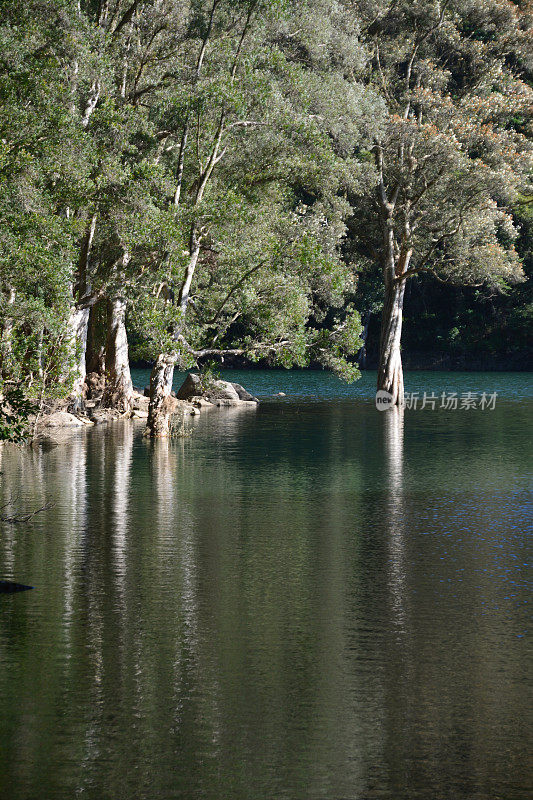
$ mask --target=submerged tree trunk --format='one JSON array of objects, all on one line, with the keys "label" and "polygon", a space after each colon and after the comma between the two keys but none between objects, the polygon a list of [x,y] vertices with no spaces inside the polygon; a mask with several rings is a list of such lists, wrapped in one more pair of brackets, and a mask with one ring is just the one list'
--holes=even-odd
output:
[{"label": "submerged tree trunk", "polygon": [[393,280],[387,282],[385,288],[385,298],[382,317],[380,343],[377,389],[386,391],[392,396],[391,405],[403,406],[404,400],[404,387],[400,345],[401,341],[403,306],[405,287],[405,280]]},{"label": "submerged tree trunk", "polygon": [[73,306],[67,324],[67,334],[69,343],[70,357],[70,362],[69,366],[71,370],[70,374],[73,375],[73,383],[71,393],[72,402],[75,410],[80,410],[83,404],[83,400],[84,386],[86,374],[86,356],[87,336],[89,316],[90,311],[89,307],[83,307]]},{"label": "submerged tree trunk", "polygon": [[150,398],[146,434],[152,438],[161,438],[169,435],[169,422],[170,404],[169,399],[171,394],[175,362],[175,355],[160,354],[152,370],[150,380]]},{"label": "submerged tree trunk", "polygon": [[125,324],[126,302],[124,298],[119,297],[108,301],[108,318],[105,361],[106,367],[106,386],[104,396],[104,405],[115,408],[124,413],[131,410],[133,402],[133,388],[129,363],[127,332]]}]

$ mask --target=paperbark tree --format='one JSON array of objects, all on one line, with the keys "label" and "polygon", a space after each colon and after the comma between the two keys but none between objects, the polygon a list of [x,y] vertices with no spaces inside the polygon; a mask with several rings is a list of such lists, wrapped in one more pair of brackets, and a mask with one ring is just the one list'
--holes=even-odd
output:
[{"label": "paperbark tree", "polygon": [[133,388],[130,370],[127,335],[125,322],[126,310],[126,300],[122,297],[116,297],[108,301],[108,319],[106,349],[105,353],[106,381],[104,396],[104,404],[125,413],[131,409],[133,401]]},{"label": "paperbark tree", "polygon": [[[312,348],[315,356],[331,367],[349,369],[341,354],[359,346],[357,314],[339,309],[338,329],[330,338],[307,326],[311,315],[326,317],[319,304],[344,292],[352,280],[338,258],[338,245],[344,231],[341,218],[346,208],[335,195],[338,182],[336,148],[363,138],[361,120],[365,115],[365,103],[348,119],[361,97],[359,84],[345,77],[345,67],[359,56],[358,46],[338,24],[336,9],[310,2],[281,14],[258,0],[234,4],[214,0],[204,5],[203,35],[196,40],[197,53],[192,59],[190,86],[181,129],[168,133],[167,152],[175,138],[177,183],[172,211],[185,223],[183,252],[168,257],[168,275],[155,285],[158,299],[164,283],[168,325],[172,337],[166,353],[174,352],[183,365],[197,358],[196,353],[210,353],[221,358],[232,352],[269,355],[284,363],[306,363]],[[247,347],[231,337],[245,317],[258,332],[247,336]],[[298,181],[307,181],[313,196],[307,206],[296,199]],[[324,44],[316,43],[318,13],[322,20]],[[288,178],[283,156],[299,176]],[[342,119],[346,120],[342,135],[332,133]],[[318,80],[308,68],[313,64],[321,75]],[[340,50],[334,52],[334,30]],[[266,196],[258,201],[259,186]],[[228,259],[228,241],[234,248]],[[264,53],[271,52],[272,66]]]},{"label": "paperbark tree", "polygon": [[162,438],[169,435],[169,399],[171,395],[176,355],[172,353],[159,355],[152,369],[150,379],[150,398],[146,434],[152,438]]},{"label": "paperbark tree", "polygon": [[520,76],[521,45],[525,42],[521,9],[513,3],[489,5],[475,0],[466,4],[445,0],[426,3],[359,3],[362,14],[367,20],[365,37],[371,52],[371,80],[388,102],[388,119],[376,139],[373,151],[377,175],[376,191],[358,208],[350,229],[361,254],[372,254],[382,270],[384,292],[377,386],[392,395],[392,404],[403,404],[403,379],[400,347],[405,283],[411,276],[429,270],[444,280],[476,284],[520,281],[523,275],[512,243],[516,235],[508,208],[530,165],[531,144],[512,121],[521,112],[527,115],[532,91]]}]

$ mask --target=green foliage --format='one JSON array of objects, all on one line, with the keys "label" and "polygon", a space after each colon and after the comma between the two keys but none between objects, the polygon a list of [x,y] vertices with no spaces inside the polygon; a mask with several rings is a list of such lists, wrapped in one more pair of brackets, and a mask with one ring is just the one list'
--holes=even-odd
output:
[{"label": "green foliage", "polygon": [[6,441],[17,443],[23,442],[29,435],[30,423],[30,417],[35,411],[33,402],[27,398],[24,391],[21,387],[12,387],[8,388],[0,386],[0,441]]},{"label": "green foliage", "polygon": [[352,364],[361,343],[359,312],[377,311],[382,299],[383,209],[375,189],[381,181],[388,196],[397,193],[393,218],[396,257],[410,247],[412,269],[433,271],[448,282],[488,285],[518,298],[510,327],[517,331],[525,324],[526,291],[514,288],[529,257],[524,232],[531,229],[527,208],[530,155],[531,59],[527,43],[529,13],[510,3],[361,0],[248,1],[176,0],[134,5],[126,0],[80,4],[75,0],[5,0],[0,29],[0,375],[20,383],[31,397],[66,396],[78,376],[84,337],[68,323],[75,313],[100,298],[126,297],[133,357],[152,360],[161,352],[174,353],[180,366],[189,368],[216,353],[243,352],[248,358],[286,366],[320,363],[350,380],[358,376]]},{"label": "green foliage", "polygon": [[217,381],[221,379],[220,372],[215,362],[211,361],[203,365],[199,373],[199,394],[203,395],[208,393],[214,389]]}]

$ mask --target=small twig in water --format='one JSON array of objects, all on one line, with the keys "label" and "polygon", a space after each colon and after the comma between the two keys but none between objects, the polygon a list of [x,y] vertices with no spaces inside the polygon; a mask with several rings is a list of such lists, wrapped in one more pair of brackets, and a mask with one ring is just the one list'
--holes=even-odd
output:
[{"label": "small twig in water", "polygon": [[[35,510],[24,514],[6,515],[0,514],[0,521],[2,522],[14,524],[24,523],[28,522],[39,513],[49,510],[54,506],[54,503],[49,502]],[[0,510],[6,508],[6,506],[1,506]]]}]

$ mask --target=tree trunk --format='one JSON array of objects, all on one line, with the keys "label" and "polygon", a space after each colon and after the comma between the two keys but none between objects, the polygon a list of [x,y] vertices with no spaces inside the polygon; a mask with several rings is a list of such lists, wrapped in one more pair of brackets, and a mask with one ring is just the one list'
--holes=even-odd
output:
[{"label": "tree trunk", "polygon": [[133,402],[133,388],[129,363],[127,334],[125,324],[126,302],[124,298],[120,297],[108,301],[108,318],[106,348],[106,387],[104,395],[104,406],[115,408],[124,413],[131,410]]},{"label": "tree trunk", "polygon": [[382,316],[378,373],[377,389],[386,391],[392,396],[391,405],[403,406],[404,402],[404,388],[400,346],[401,342],[403,303],[405,288],[405,280],[392,280],[386,282],[385,291],[385,299]]},{"label": "tree trunk", "polygon": [[[9,363],[11,359],[12,349],[13,319],[7,315],[4,321],[1,332],[0,361],[0,372],[5,378],[5,373],[9,371]],[[14,306],[16,297],[15,289],[8,286],[6,302],[8,306]]]},{"label": "tree trunk", "polygon": [[71,393],[72,400],[75,410],[81,409],[83,402],[83,395],[86,372],[86,357],[87,335],[90,308],[73,306],[71,310],[67,325],[69,344],[71,362],[70,366],[74,377]]},{"label": "tree trunk", "polygon": [[146,434],[152,438],[161,438],[169,435],[169,419],[170,407],[169,400],[172,388],[175,360],[173,355],[160,354],[152,370],[150,380],[150,398]]}]

